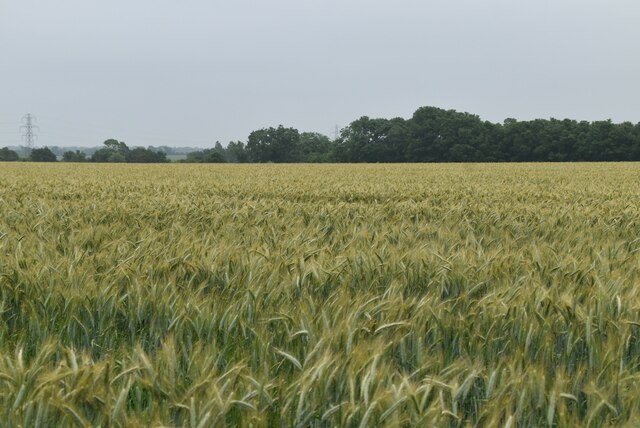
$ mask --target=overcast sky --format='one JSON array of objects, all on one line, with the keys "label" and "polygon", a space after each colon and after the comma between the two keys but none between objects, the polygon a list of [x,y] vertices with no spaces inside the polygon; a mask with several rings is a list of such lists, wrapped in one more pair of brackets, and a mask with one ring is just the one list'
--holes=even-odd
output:
[{"label": "overcast sky", "polygon": [[268,0],[0,0],[0,147],[21,143],[17,128],[25,112],[37,116],[40,127],[38,145],[98,145],[108,138],[116,138],[132,145],[212,146],[215,141],[245,140],[252,130],[280,124],[331,135],[335,125],[342,127],[361,116],[380,117],[409,117],[419,106],[433,106],[470,112],[492,121],[556,117],[640,122],[640,1],[636,0]]}]

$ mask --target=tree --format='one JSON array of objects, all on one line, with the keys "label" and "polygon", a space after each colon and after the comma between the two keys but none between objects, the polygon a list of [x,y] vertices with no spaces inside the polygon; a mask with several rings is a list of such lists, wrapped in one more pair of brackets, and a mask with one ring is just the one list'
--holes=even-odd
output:
[{"label": "tree", "polygon": [[332,141],[326,136],[318,133],[310,132],[304,132],[300,134],[300,140],[299,144],[300,148],[300,161],[312,163],[323,162],[328,162],[332,147]]},{"label": "tree", "polygon": [[156,152],[150,149],[146,149],[141,147],[137,147],[127,151],[125,154],[125,158],[126,162],[135,163],[164,163],[168,162],[168,160],[165,153],[161,151]]},{"label": "tree", "polygon": [[499,155],[499,151],[495,146],[499,141],[496,126],[482,121],[478,116],[453,110],[445,110],[434,107],[420,107],[410,120],[411,138],[408,146],[406,160],[414,162],[437,162],[460,161],[471,156],[474,161],[483,161],[487,158],[496,159]]},{"label": "tree", "polygon": [[225,163],[227,162],[223,152],[215,149],[213,150],[209,150],[205,157],[204,158],[204,162],[207,163]]},{"label": "tree", "polygon": [[226,163],[227,161],[224,153],[224,149],[215,148],[213,149],[206,149],[202,151],[192,152],[187,154],[187,158],[184,162],[191,163]]},{"label": "tree", "polygon": [[348,162],[381,162],[384,155],[386,140],[386,131],[387,119],[370,119],[366,115],[352,122],[349,126],[342,130],[340,144],[342,145]]},{"label": "tree", "polygon": [[129,150],[128,146],[123,142],[120,142],[115,139],[108,139],[103,143],[105,147],[114,151],[122,154],[125,155]]},{"label": "tree", "polygon": [[533,160],[531,151],[536,140],[534,135],[531,132],[529,122],[521,122],[513,120],[514,121],[505,121],[503,132],[503,138],[501,143],[506,156],[505,160],[512,162],[524,162]]},{"label": "tree", "polygon": [[107,148],[102,148],[98,150],[91,156],[90,160],[93,162],[108,162],[109,158],[113,152],[113,151]]},{"label": "tree", "polygon": [[7,162],[16,161],[20,160],[19,159],[18,153],[6,147],[3,147],[5,148],[0,149],[0,161]]},{"label": "tree", "polygon": [[336,153],[338,157],[347,162],[403,162],[406,158],[407,147],[412,139],[409,124],[403,118],[385,119],[374,119],[364,116],[353,122],[341,132],[341,137],[337,140]]},{"label": "tree", "polygon": [[86,155],[85,153],[78,150],[74,151],[67,151],[63,153],[62,161],[66,162],[85,162],[86,160]]},{"label": "tree", "polygon": [[129,151],[129,149],[124,142],[120,142],[114,139],[108,139],[103,143],[104,147],[98,150],[92,155],[91,160],[93,162],[126,162],[126,158]]},{"label": "tree", "polygon": [[56,156],[49,148],[45,147],[44,148],[34,149],[32,150],[30,158],[32,162],[56,162],[57,160]]},{"label": "tree", "polygon": [[113,152],[109,155],[108,162],[111,163],[124,163],[126,162],[126,158],[124,154],[117,152]]},{"label": "tree", "polygon": [[450,148],[449,153],[449,157],[450,161],[455,162],[479,162],[482,158],[482,154],[475,148],[468,144],[455,144]]},{"label": "tree", "polygon": [[435,107],[420,107],[413,115],[411,119],[412,129],[412,141],[408,148],[407,158],[414,162],[438,162],[443,160],[445,156],[446,148],[443,143],[443,138],[441,130],[443,119],[446,111]]},{"label": "tree", "polygon": [[231,141],[227,146],[225,152],[226,152],[227,160],[230,162],[245,163],[249,160],[247,151],[244,143],[240,141],[235,142]]},{"label": "tree", "polygon": [[298,162],[300,158],[300,135],[297,129],[293,128],[286,128],[281,125],[277,128],[270,127],[270,128],[254,131],[249,135],[246,148],[249,155],[249,159],[254,162],[274,162],[278,163],[293,162]]}]

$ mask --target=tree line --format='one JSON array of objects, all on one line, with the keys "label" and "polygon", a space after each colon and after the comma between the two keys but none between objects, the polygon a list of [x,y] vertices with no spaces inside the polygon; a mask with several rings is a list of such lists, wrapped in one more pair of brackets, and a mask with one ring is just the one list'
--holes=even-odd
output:
[{"label": "tree line", "polygon": [[[90,156],[81,150],[69,151],[64,152],[62,156],[62,161],[67,162],[130,163],[164,163],[169,162],[166,155],[163,151],[156,151],[140,147],[130,148],[123,142],[113,139],[108,139],[103,143],[103,147],[97,150]],[[31,150],[30,155],[24,160],[35,162],[57,162],[57,156],[52,150],[46,147]],[[0,161],[16,161],[20,160],[18,153],[6,147],[0,150]]]},{"label": "tree line", "polygon": [[397,118],[392,119],[361,117],[342,129],[338,138],[332,140],[318,133],[299,132],[295,128],[273,127],[255,131],[250,134],[246,143],[236,142],[224,148],[220,145],[210,149],[189,154],[187,161],[200,162],[371,162],[548,162],[597,161],[640,161],[640,125],[627,122],[617,124],[609,120],[591,122],[566,119],[539,119],[527,121],[507,119],[502,123],[483,121],[476,115],[432,107],[421,107],[409,119]]},{"label": "tree line", "polygon": [[[502,123],[483,121],[476,115],[432,107],[420,107],[409,119],[397,118],[393,119],[361,117],[342,129],[338,137],[333,139],[319,133],[301,132],[294,128],[281,126],[265,128],[251,132],[246,142],[232,141],[225,148],[218,142],[214,147],[190,153],[181,162],[195,163],[294,162],[516,162],[640,161],[640,123],[614,123],[610,120],[589,122],[566,119],[538,119],[526,121],[507,119]],[[129,149],[125,144],[116,140],[107,140],[102,148],[88,158],[80,151],[63,153],[63,161],[119,162],[168,162],[164,152],[141,148]],[[18,160],[7,148],[0,150],[0,160]]]}]

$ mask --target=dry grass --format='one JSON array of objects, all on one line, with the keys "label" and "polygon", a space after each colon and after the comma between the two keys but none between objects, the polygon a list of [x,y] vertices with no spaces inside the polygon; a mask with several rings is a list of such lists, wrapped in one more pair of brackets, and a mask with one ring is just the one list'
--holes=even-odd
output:
[{"label": "dry grass", "polygon": [[575,426],[638,425],[640,417],[640,164],[417,165],[147,166],[0,164],[0,418],[5,426],[362,426]]}]

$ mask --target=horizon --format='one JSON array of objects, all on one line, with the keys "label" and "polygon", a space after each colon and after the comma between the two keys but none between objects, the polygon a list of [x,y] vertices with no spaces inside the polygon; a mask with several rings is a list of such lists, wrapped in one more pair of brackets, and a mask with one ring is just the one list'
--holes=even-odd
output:
[{"label": "horizon", "polygon": [[[229,141],[214,141],[208,145],[200,146],[189,146],[173,145],[169,143],[161,143],[141,145],[142,144],[131,144],[114,137],[106,137],[102,142],[91,145],[84,145],[80,144],[66,145],[54,144],[46,145],[34,144],[34,148],[41,148],[45,147],[54,148],[65,148],[92,149],[101,148],[104,142],[110,139],[114,139],[123,142],[132,148],[140,147],[147,148],[149,147],[158,148],[164,147],[172,149],[182,149],[186,150],[193,149],[196,151],[213,147],[219,142],[225,149],[229,143],[237,141],[246,143],[247,138]],[[630,123],[634,125],[640,125],[640,119],[636,122],[630,121],[616,121],[610,118],[606,118],[591,120],[567,117],[562,118],[558,117],[534,118],[522,120],[514,117],[507,117],[500,121],[494,121],[488,120],[479,115],[472,112],[456,110],[457,109],[441,109],[444,110],[452,110],[460,113],[469,114],[477,116],[484,122],[490,122],[496,124],[504,124],[507,120],[514,119],[519,122],[525,122],[539,120],[549,121],[554,120],[569,120],[577,122],[587,122],[592,123],[597,122],[610,121],[615,124]],[[19,144],[0,145],[2,147],[29,149],[22,142]],[[392,119],[400,116],[388,117],[383,118],[369,117],[372,119]],[[333,139],[331,133],[322,133],[318,133]],[[299,129],[299,133],[310,132],[317,132]],[[347,126],[352,122],[364,116],[360,116],[351,120]],[[405,120],[410,120],[411,116],[401,118]],[[283,124],[271,125],[277,127]],[[424,106],[431,107],[441,108],[436,106]],[[260,129],[270,128],[268,126]]]}]

